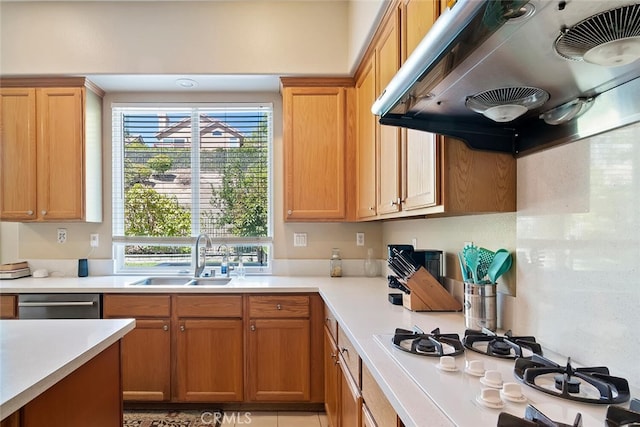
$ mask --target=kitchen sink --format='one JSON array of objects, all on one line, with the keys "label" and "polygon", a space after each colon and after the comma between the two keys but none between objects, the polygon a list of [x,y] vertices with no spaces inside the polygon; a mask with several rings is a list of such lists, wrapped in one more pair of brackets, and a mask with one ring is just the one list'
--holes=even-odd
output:
[{"label": "kitchen sink", "polygon": [[195,278],[191,277],[151,276],[129,284],[132,286],[220,286],[228,284],[231,279],[229,278]]},{"label": "kitchen sink", "polygon": [[226,285],[230,282],[231,278],[224,278],[206,277],[204,278],[195,278],[186,283],[187,286],[221,286]]}]

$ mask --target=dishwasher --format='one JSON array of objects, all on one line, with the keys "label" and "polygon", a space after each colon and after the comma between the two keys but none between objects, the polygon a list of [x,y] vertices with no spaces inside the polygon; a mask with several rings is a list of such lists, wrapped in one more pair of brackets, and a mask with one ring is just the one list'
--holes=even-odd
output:
[{"label": "dishwasher", "polygon": [[100,319],[102,314],[101,294],[73,293],[67,293],[63,294],[55,293],[49,293],[45,294],[20,294],[18,297],[18,319]]}]

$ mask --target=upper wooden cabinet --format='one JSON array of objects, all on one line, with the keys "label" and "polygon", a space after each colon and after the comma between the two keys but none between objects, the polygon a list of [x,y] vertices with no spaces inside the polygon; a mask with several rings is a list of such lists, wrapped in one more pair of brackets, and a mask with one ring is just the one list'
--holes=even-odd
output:
[{"label": "upper wooden cabinet", "polygon": [[6,221],[77,221],[102,222],[101,125],[102,92],[82,78],[60,78],[56,79],[2,79],[0,93],[0,219]]},{"label": "upper wooden cabinet", "polygon": [[376,97],[375,63],[372,57],[364,66],[356,84],[357,111],[356,158],[357,181],[356,190],[357,196],[356,219],[361,220],[375,217],[377,213],[376,188],[376,135],[377,123],[376,118],[371,111],[371,107]]},{"label": "upper wooden cabinet", "polygon": [[349,122],[353,115],[353,79],[324,79],[282,78],[283,109],[284,123],[283,135],[284,155],[284,221],[341,221],[353,219],[353,208],[345,195],[353,192],[352,185],[353,179],[347,172],[351,173],[354,160],[352,144],[353,123]]},{"label": "upper wooden cabinet", "polygon": [[403,37],[402,52],[403,62],[407,59],[427,33],[439,15],[441,6],[439,0],[402,0],[402,23]]},{"label": "upper wooden cabinet", "polygon": [[365,99],[370,69],[375,68],[375,96],[379,95],[427,33],[445,6],[441,0],[397,0],[390,4],[356,73],[358,100],[358,162],[359,160],[357,220],[385,219],[431,215],[453,215],[477,213],[515,211],[515,159],[509,155],[471,150],[462,142],[431,133],[377,124],[377,117],[372,118],[376,123],[376,170],[377,206],[375,214],[367,215],[364,196],[368,193],[371,184],[360,171],[367,142],[372,138],[366,131],[367,121],[372,115]]},{"label": "upper wooden cabinet", "polygon": [[[401,193],[401,129],[393,126],[384,126],[377,124],[377,143],[378,161],[377,184],[378,188],[377,199],[377,214],[382,215],[400,211]],[[376,69],[376,93],[380,94],[398,71],[401,61],[400,40],[400,12],[399,8],[394,8],[388,20],[382,28],[374,50]]]}]

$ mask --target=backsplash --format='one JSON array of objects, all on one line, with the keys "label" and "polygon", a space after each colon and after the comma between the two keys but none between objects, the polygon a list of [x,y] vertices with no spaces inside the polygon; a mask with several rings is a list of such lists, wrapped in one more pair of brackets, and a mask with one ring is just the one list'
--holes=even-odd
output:
[{"label": "backsplash", "polygon": [[640,254],[640,123],[621,129],[518,159],[517,266],[517,296],[513,302],[510,323],[517,332],[537,335],[544,345],[582,364],[611,366],[612,374],[627,378],[635,386],[640,385],[640,367],[637,356],[640,352],[640,309],[640,285],[638,261]]}]

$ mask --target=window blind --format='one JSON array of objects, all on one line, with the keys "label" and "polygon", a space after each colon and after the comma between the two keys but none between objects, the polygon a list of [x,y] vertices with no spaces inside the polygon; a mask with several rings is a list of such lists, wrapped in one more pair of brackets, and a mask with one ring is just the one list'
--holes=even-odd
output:
[{"label": "window blind", "polygon": [[113,138],[113,240],[121,267],[133,266],[135,257],[148,267],[161,263],[184,265],[191,256],[191,248],[198,234],[207,233],[215,242],[236,248],[239,255],[248,252],[256,252],[250,246],[271,243],[270,182],[270,161],[272,138],[272,109],[270,105],[243,105],[226,105],[118,106],[112,108]]}]

